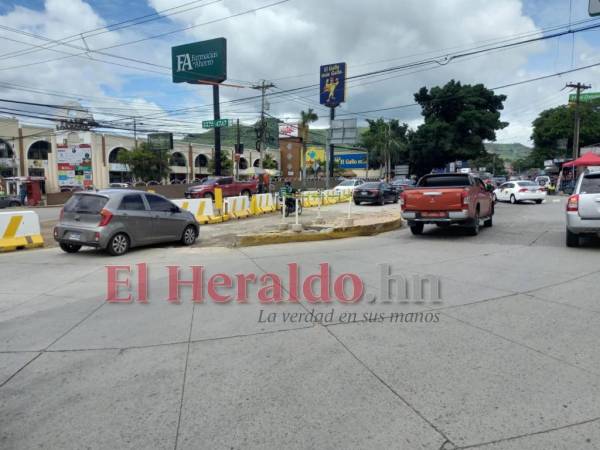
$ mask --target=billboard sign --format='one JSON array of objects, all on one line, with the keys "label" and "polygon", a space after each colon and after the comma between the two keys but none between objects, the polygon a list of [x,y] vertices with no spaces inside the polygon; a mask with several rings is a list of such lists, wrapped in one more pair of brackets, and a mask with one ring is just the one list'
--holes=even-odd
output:
[{"label": "billboard sign", "polygon": [[147,135],[148,144],[149,150],[156,152],[168,151],[173,149],[173,133],[152,133]]},{"label": "billboard sign", "polygon": [[335,63],[337,64],[332,64],[320,66],[320,104],[330,107],[335,107],[346,101],[346,63]]},{"label": "billboard sign", "polygon": [[88,144],[78,144],[74,145],[57,145],[57,159],[58,181],[59,186],[70,185],[78,186],[85,188],[93,186],[91,151],[91,146]]},{"label": "billboard sign", "polygon": [[225,37],[172,47],[172,74],[174,83],[178,83],[185,82],[190,83],[213,82],[219,83],[226,80],[227,76],[227,49]]},{"label": "billboard sign", "polygon": [[280,123],[279,126],[279,138],[285,138],[298,137],[299,135],[299,128],[298,124],[290,124]]},{"label": "billboard sign", "polygon": [[307,166],[311,167],[317,162],[326,162],[325,149],[323,146],[309,145],[306,150],[305,158],[305,162]]},{"label": "billboard sign", "polygon": [[358,138],[357,121],[356,117],[351,119],[331,120],[331,128],[328,135],[329,141],[332,144],[345,145],[343,144],[352,145],[356,144]]},{"label": "billboard sign", "polygon": [[336,154],[334,157],[336,164],[342,169],[367,169],[367,152],[361,153]]}]

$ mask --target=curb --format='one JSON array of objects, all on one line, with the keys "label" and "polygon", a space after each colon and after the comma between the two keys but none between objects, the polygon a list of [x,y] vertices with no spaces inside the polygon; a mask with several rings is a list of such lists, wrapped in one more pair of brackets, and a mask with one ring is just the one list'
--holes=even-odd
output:
[{"label": "curb", "polygon": [[404,222],[400,217],[389,221],[368,225],[361,225],[345,228],[339,227],[327,232],[300,233],[286,232],[274,232],[251,235],[237,235],[233,247],[244,247],[266,245],[301,242],[309,242],[356,237],[365,236],[371,236],[401,228]]}]

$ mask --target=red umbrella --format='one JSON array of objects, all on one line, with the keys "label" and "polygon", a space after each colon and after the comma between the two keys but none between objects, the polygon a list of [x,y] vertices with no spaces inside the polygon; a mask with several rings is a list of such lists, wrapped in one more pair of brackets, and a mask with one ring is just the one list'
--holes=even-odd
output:
[{"label": "red umbrella", "polygon": [[600,166],[600,156],[590,151],[579,158],[573,161],[563,164],[563,167],[570,167],[577,166],[575,167],[588,166]]}]

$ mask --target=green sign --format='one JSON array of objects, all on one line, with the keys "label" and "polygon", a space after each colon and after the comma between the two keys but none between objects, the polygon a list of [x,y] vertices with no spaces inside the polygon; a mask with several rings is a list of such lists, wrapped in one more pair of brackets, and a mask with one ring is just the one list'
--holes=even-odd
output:
[{"label": "green sign", "polygon": [[157,152],[168,151],[173,149],[173,133],[153,133],[147,135],[148,144],[149,150]]},{"label": "green sign", "polygon": [[210,120],[202,121],[202,127],[205,128],[214,128],[227,127],[232,125],[233,121],[232,119],[220,119],[216,120]]},{"label": "green sign", "polygon": [[[584,103],[588,102],[599,101],[600,103],[600,92],[593,92],[591,93],[581,93],[580,96],[580,102]],[[569,103],[576,103],[576,94],[570,94],[569,97]]]},{"label": "green sign", "polygon": [[215,82],[219,83],[227,79],[227,63],[226,40],[224,37],[210,40],[189,44],[177,46],[172,48],[172,74],[174,83],[188,82],[186,83]]}]

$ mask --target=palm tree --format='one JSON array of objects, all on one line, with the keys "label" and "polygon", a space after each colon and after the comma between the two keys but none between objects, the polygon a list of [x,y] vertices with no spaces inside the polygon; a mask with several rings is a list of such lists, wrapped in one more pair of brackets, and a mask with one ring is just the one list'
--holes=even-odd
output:
[{"label": "palm tree", "polygon": [[301,118],[299,126],[300,136],[302,139],[303,144],[303,148],[301,160],[302,172],[302,182],[304,183],[306,177],[305,156],[306,156],[307,144],[309,133],[309,124],[318,121],[318,116],[311,107],[307,111],[301,111]]}]

